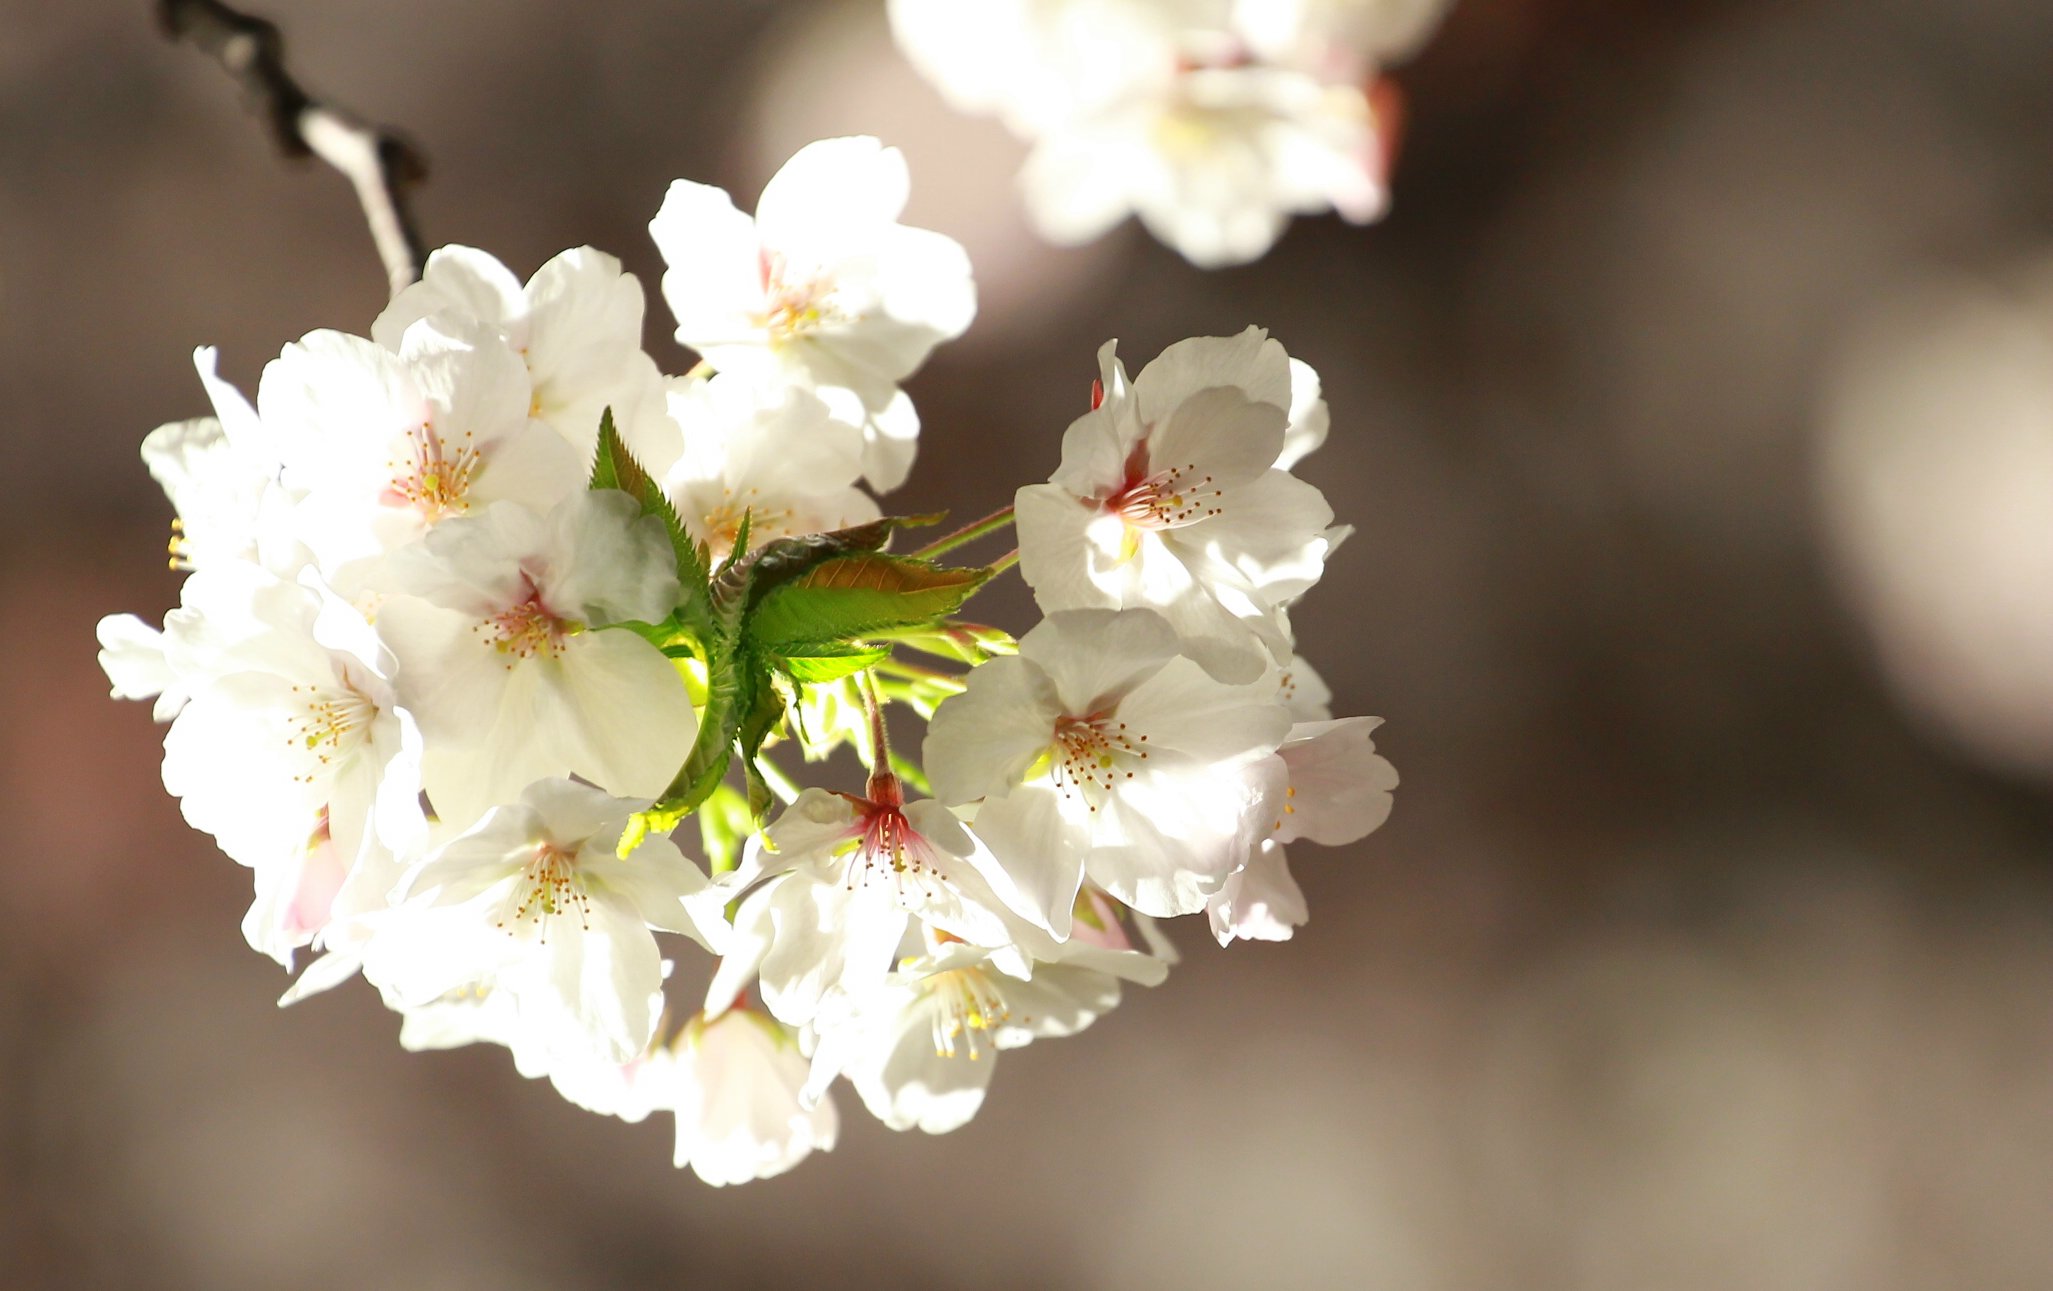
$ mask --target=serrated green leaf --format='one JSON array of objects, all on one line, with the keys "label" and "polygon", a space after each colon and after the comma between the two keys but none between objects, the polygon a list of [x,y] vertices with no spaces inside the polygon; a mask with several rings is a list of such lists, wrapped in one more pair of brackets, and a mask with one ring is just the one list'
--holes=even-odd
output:
[{"label": "serrated green leaf", "polygon": [[800,685],[814,685],[834,682],[858,673],[889,657],[889,647],[823,646],[815,648],[805,655],[772,656],[772,664],[777,670]]},{"label": "serrated green leaf", "polygon": [[662,486],[635,459],[617,433],[610,406],[603,413],[589,484],[592,489],[614,488],[633,496],[645,515],[655,515],[662,521],[670,540],[684,602],[688,604],[702,594],[708,577],[704,548],[689,536]]},{"label": "serrated green leaf", "polygon": [[[685,762],[657,802],[635,818],[628,835],[637,843],[647,832],[672,830],[716,792],[738,753],[748,785],[750,807],[759,813],[769,810],[770,792],[754,762],[764,741],[783,716],[786,701],[775,686],[776,667],[782,659],[845,659],[840,642],[830,640],[776,654],[760,649],[747,630],[750,613],[764,596],[803,577],[824,562],[878,551],[894,530],[929,518],[887,518],[834,532],[781,539],[728,561],[708,581],[704,545],[691,545],[703,593],[680,611],[678,640],[691,642],[706,664],[706,696],[697,737]],[[609,419],[602,425],[601,450],[614,479],[643,481],[655,496],[644,500],[644,508],[674,524],[674,510],[619,444]],[[673,542],[682,554],[689,542],[673,527]],[[947,571],[982,578],[984,571]],[[595,481],[604,472],[595,465]]]},{"label": "serrated green leaf", "polygon": [[813,654],[821,645],[932,624],[952,613],[990,577],[985,569],[940,566],[924,560],[869,551],[830,558],[764,594],[749,614],[745,629],[750,639],[765,649],[785,656]]},{"label": "serrated green leaf", "polygon": [[745,556],[749,549],[749,540],[752,523],[752,509],[745,508],[736,528],[735,535],[728,554],[714,574],[714,578],[726,573],[731,569]]}]

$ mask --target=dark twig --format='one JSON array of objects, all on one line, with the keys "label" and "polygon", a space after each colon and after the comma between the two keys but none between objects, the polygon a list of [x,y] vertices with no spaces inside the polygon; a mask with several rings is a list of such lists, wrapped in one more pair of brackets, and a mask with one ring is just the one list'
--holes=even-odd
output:
[{"label": "dark twig", "polygon": [[265,117],[279,150],[289,157],[317,156],[347,178],[356,191],[394,294],[419,279],[424,253],[404,197],[408,187],[426,176],[426,162],[412,145],[389,131],[372,127],[347,112],[312,98],[285,70],[282,37],[274,23],[242,13],[214,0],[158,0],[158,18],[166,34],[210,54],[242,87],[252,110]]}]

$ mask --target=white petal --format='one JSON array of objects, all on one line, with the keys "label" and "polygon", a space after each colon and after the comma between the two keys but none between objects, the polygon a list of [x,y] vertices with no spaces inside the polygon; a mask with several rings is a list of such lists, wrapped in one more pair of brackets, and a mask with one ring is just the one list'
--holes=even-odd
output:
[{"label": "white petal", "polygon": [[989,794],[999,794],[1018,781],[1050,746],[1059,709],[1052,685],[1040,668],[1020,658],[996,658],[971,670],[966,690],[940,703],[928,726],[921,759],[940,802],[958,806]]},{"label": "white petal", "polygon": [[1016,913],[1050,932],[1059,940],[1069,936],[1074,907],[1083,876],[1090,837],[1062,816],[1056,792],[1033,784],[985,801],[978,811],[974,829],[994,857],[996,873],[986,873],[999,897]]},{"label": "white petal", "polygon": [[1151,422],[1169,416],[1180,404],[1203,390],[1224,386],[1239,388],[1249,400],[1287,411],[1291,400],[1291,378],[1286,351],[1261,328],[1251,326],[1235,336],[1191,338],[1171,345],[1144,367],[1133,382],[1144,418]]},{"label": "white petal", "polygon": [[1282,844],[1266,839],[1237,873],[1206,903],[1210,926],[1220,945],[1229,945],[1236,939],[1279,941],[1290,939],[1296,927],[1308,921],[1308,909],[1303,893],[1290,873]]},{"label": "white petal", "polygon": [[1293,727],[1280,753],[1287,768],[1290,792],[1281,837],[1285,841],[1303,838],[1332,847],[1355,842],[1382,825],[1389,815],[1398,778],[1395,768],[1375,752],[1371,734],[1381,719],[1362,717],[1300,724]]}]

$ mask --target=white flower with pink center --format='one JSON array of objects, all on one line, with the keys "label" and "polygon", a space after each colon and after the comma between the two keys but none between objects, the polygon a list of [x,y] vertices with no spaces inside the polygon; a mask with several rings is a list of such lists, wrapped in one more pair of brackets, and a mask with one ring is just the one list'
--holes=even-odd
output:
[{"label": "white flower with pink center", "polygon": [[978,802],[973,828],[999,861],[998,892],[1015,908],[1035,910],[1057,937],[1068,936],[1071,910],[1085,875],[1125,904],[1153,916],[1195,913],[1242,862],[1257,835],[1264,782],[1260,769],[1289,730],[1273,677],[1245,685],[1222,684],[1181,653],[1169,623],[1152,611],[1090,611],[1054,613],[1019,641],[1019,654],[975,668],[963,693],[941,703],[929,727],[922,758],[940,801],[956,806]]},{"label": "white flower with pink center", "polygon": [[363,590],[369,560],[414,541],[439,522],[506,499],[545,509],[583,485],[586,464],[560,435],[530,416],[531,387],[525,365],[491,327],[444,315],[408,326],[395,352],[366,339],[331,331],[312,332],[265,367],[257,405],[283,461],[283,484],[297,496],[299,533],[332,583],[350,597]]},{"label": "white flower with pink center", "polygon": [[1110,342],[1101,352],[1102,375],[1094,408],[1064,434],[1062,465],[1048,484],[1024,486],[1016,495],[1021,570],[1045,612],[1093,607],[1155,609],[1173,625],[1185,651],[1221,680],[1246,683],[1291,653],[1285,606],[1319,579],[1327,552],[1345,533],[1331,528],[1332,512],[1317,489],[1274,467],[1285,447],[1294,382],[1287,355],[1258,328],[1233,337],[1192,339],[1173,345],[1129,383]]},{"label": "white flower with pink center", "polygon": [[936,344],[962,334],[975,312],[975,297],[967,258],[959,245],[944,235],[899,224],[910,186],[903,156],[872,137],[817,141],[793,156],[765,187],[753,218],[738,211],[724,189],[678,180],[649,228],[668,265],[662,289],[678,321],[676,337],[720,371],[797,385],[820,394],[838,418],[863,430],[863,472],[875,488],[890,489],[903,482],[911,464],[919,420],[899,385],[921,365]]},{"label": "white flower with pink center", "polygon": [[805,389],[772,385],[724,372],[707,380],[673,380],[668,387],[669,412],[682,433],[683,451],[662,477],[663,486],[687,532],[708,546],[716,562],[730,553],[746,515],[751,547],[779,538],[824,532],[878,518],[877,504],[854,485],[862,470],[863,438],[855,427],[833,420],[824,401]]},{"label": "white flower with pink center", "polygon": [[694,711],[679,673],[658,648],[628,630],[600,630],[627,621],[657,622],[669,614],[679,594],[672,550],[662,524],[617,490],[576,492],[545,516],[508,502],[442,524],[392,564],[393,595],[382,606],[377,626],[400,660],[399,690],[403,703],[417,715],[426,745],[422,777],[437,814],[454,825],[469,821],[543,777],[575,774],[622,796],[651,798],[660,794],[682,763],[697,730]]},{"label": "white flower with pink center", "polygon": [[707,879],[666,836],[648,835],[625,858],[616,853],[629,815],[644,806],[565,779],[538,780],[430,854],[406,875],[397,905],[365,947],[363,973],[402,1008],[423,1008],[475,991],[502,998],[521,1032],[549,1052],[625,1064],[644,1052],[654,1034],[663,970],[654,930],[682,933],[705,945],[722,938],[721,926],[692,918],[684,900],[706,887]]},{"label": "white flower with pink center", "polygon": [[895,776],[873,776],[866,797],[808,788],[770,826],[749,839],[740,867],[715,885],[725,894],[751,893],[737,917],[737,943],[752,946],[723,969],[723,980],[742,967],[757,972],[764,1003],[779,1019],[796,1026],[810,1022],[827,992],[864,990],[888,971],[914,919],[974,945],[997,948],[1011,944],[1014,930],[992,882],[1004,882],[990,853],[951,813],[932,799],[906,803]]},{"label": "white flower with pink center", "polygon": [[643,463],[675,452],[675,433],[663,416],[660,372],[641,344],[645,302],[641,285],[614,257],[585,246],[563,252],[544,264],[524,286],[506,266],[485,251],[448,245],[429,255],[420,280],[400,293],[372,325],[371,337],[393,352],[404,350],[406,329],[423,318],[450,316],[494,329],[526,366],[531,386],[529,412],[561,435],[583,462],[592,458],[604,412],[610,407],[617,430]]}]

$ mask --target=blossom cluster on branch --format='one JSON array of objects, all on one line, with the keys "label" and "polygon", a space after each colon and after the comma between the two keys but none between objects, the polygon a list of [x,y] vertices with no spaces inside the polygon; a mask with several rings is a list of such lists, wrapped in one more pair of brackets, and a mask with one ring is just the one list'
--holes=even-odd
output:
[{"label": "blossom cluster on branch", "polygon": [[959,111],[997,116],[1032,147],[1020,179],[1031,217],[1046,238],[1065,245],[1093,241],[1130,214],[1196,265],[1210,267],[1250,262],[1272,247],[1291,216],[1332,211],[1358,225],[1378,219],[1389,203],[1386,184],[1398,135],[1400,98],[1382,70],[1419,47],[1438,23],[1450,0],[889,0],[894,36],[908,58]]},{"label": "blossom cluster on branch", "polygon": [[[177,510],[170,559],[189,574],[161,629],[124,614],[101,622],[101,660],[118,696],[155,700],[167,790],[255,881],[245,938],[288,968],[312,950],[283,1003],[363,975],[399,1014],[410,1050],[491,1041],[579,1105],[632,1120],[672,1112],[679,1161],[716,1184],[773,1175],[836,1138],[835,1078],[894,1129],[951,1130],[976,1112],[1000,1050],[1080,1030],[1175,959],[1154,920],[1202,914],[1219,941],[1286,938],[1306,914],[1284,847],[1353,842],[1383,822],[1396,775],[1372,747],[1373,718],[1332,719],[1320,681],[1294,654],[1288,614],[1344,535],[1319,492],[1290,472],[1328,433],[1316,376],[1258,330],[1176,344],[1130,378],[1109,343],[1051,480],[1019,489],[1014,508],[902,553],[891,548],[936,517],[884,517],[875,501],[911,468],[919,420],[901,385],[976,309],[968,260],[948,237],[899,224],[908,178],[897,151],[854,137],[807,146],[768,183],[752,216],[717,189],[679,180],[651,224],[678,337],[700,360],[669,377],[642,347],[643,289],[610,255],[565,251],[524,283],[484,251],[446,246],[361,336],[318,330],[283,348],[249,401],[196,355],[215,415],[156,429],[142,455]],[[976,590],[1017,564],[1046,617],[1017,640],[960,613]],[[718,956],[701,1006],[665,1002],[679,937]],[[867,765],[851,784],[800,786],[786,752],[817,764],[845,744]],[[1018,550],[982,566],[939,559],[1011,523]],[[917,757],[892,743],[891,712],[927,720]],[[694,822],[698,860],[671,836]]]}]

